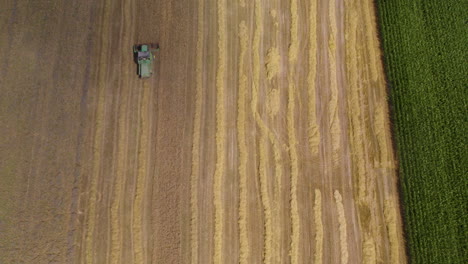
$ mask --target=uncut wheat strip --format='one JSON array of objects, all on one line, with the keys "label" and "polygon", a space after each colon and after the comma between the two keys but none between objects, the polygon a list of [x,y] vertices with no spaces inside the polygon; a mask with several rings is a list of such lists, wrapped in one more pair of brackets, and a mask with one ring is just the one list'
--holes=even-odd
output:
[{"label": "uncut wheat strip", "polygon": [[215,222],[214,239],[214,263],[223,263],[223,248],[224,208],[222,200],[223,191],[222,184],[224,178],[226,162],[226,122],[225,99],[225,89],[226,57],[227,59],[226,46],[227,39],[226,32],[226,0],[217,0],[217,21],[218,27],[217,31],[218,49],[218,66],[216,74],[216,156],[217,154],[216,160],[213,191],[214,191]]},{"label": "uncut wheat strip", "polygon": [[364,126],[362,123],[362,117],[360,101],[360,94],[363,88],[360,82],[361,77],[358,70],[358,62],[357,60],[359,51],[358,47],[357,37],[359,26],[358,12],[356,10],[355,3],[351,3],[347,1],[345,3],[345,20],[345,37],[347,45],[345,45],[346,51],[347,82],[349,89],[348,101],[349,130],[351,147],[353,150],[353,163],[357,167],[357,171],[353,174],[357,176],[357,192],[358,202],[362,202],[367,192],[365,182],[367,172],[366,172],[364,156]]},{"label": "uncut wheat strip", "polygon": [[[377,193],[382,182],[376,176],[375,171],[367,171],[367,164],[372,163],[376,167],[386,166],[387,167],[392,167],[392,162],[388,159],[389,150],[385,138],[385,119],[384,115],[385,111],[382,102],[385,101],[385,94],[383,86],[383,71],[378,56],[378,44],[375,21],[372,21],[372,4],[368,1],[359,1],[352,6],[352,12],[355,13],[353,20],[357,22],[356,30],[360,33],[356,36],[363,40],[358,42],[367,42],[368,44],[364,46],[356,46],[357,60],[357,69],[361,69],[361,72],[356,73],[358,80],[359,78],[356,108],[360,108],[359,129],[360,137],[359,152],[362,152],[365,158],[357,157],[359,162],[363,162],[359,166],[364,167],[364,173],[360,173],[359,176],[364,176],[362,191],[359,192],[358,203],[360,207],[370,212],[368,219],[361,223],[361,229],[373,238],[370,243],[364,236],[362,247],[364,256],[370,256],[374,254],[376,259],[382,258],[385,254],[385,238],[380,227],[384,224],[381,215],[381,207],[378,206]],[[364,31],[360,24],[365,24]],[[375,245],[369,246],[372,241]]]},{"label": "uncut wheat strip", "polygon": [[382,80],[383,70],[380,66],[379,58],[377,32],[377,25],[375,19],[375,13],[371,6],[373,5],[372,1],[365,0],[363,1],[361,0],[360,6],[361,6],[360,12],[363,18],[366,31],[365,37],[366,45],[366,49],[369,55],[369,62],[368,66],[370,69],[372,81]]},{"label": "uncut wheat strip", "polygon": [[358,46],[357,36],[361,28],[359,19],[360,13],[360,8],[356,6],[358,3],[345,2],[345,36],[347,45],[345,46],[346,52],[347,81],[349,90],[348,95],[348,103],[349,135],[351,139],[350,144],[352,150],[353,174],[356,178],[353,189],[357,190],[354,196],[360,213],[358,218],[361,232],[363,233],[363,239],[360,244],[363,258],[363,263],[374,263],[377,258],[377,251],[375,241],[373,238],[374,234],[371,229],[369,212],[370,208],[369,203],[367,198],[368,194],[368,189],[366,185],[368,174],[366,167],[365,139],[366,137],[361,104],[361,99],[364,87],[361,81],[362,77],[359,73],[363,70],[359,68],[358,58],[362,57],[362,50]]},{"label": "uncut wheat strip", "polygon": [[372,117],[374,130],[373,131],[377,139],[376,150],[380,154],[375,161],[379,163],[374,166],[380,166],[393,167],[392,161],[393,157],[388,155],[392,152],[388,149],[387,136],[389,139],[390,136],[388,124],[388,111],[385,106],[386,104],[385,89],[383,66],[379,59],[381,55],[379,47],[376,27],[377,27],[375,15],[372,2],[368,1],[360,1],[360,12],[363,13],[362,18],[364,20],[365,30],[365,39],[366,43],[365,48],[369,62],[367,66],[370,72],[370,90],[372,90],[375,96],[372,105],[375,105]]}]

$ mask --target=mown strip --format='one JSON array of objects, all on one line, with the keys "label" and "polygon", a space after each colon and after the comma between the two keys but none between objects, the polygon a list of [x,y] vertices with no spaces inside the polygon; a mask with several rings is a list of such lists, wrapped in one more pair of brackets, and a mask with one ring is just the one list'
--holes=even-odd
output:
[{"label": "mown strip", "polygon": [[466,225],[468,221],[467,206],[467,160],[466,147],[467,95],[465,86],[467,82],[467,58],[465,50],[468,44],[464,1],[415,0],[411,1],[393,0],[377,0],[379,21],[391,102],[397,153],[400,164],[400,179],[408,253],[411,263],[467,263]]}]

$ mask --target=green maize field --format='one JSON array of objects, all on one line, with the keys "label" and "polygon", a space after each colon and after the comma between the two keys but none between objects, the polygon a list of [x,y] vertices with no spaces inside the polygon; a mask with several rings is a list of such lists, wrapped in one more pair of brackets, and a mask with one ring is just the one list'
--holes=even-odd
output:
[{"label": "green maize field", "polygon": [[468,7],[468,2],[452,0],[377,0],[377,10],[391,105],[393,126],[399,164],[399,170],[403,216],[405,224],[405,236],[410,263],[468,263],[467,249],[468,239],[467,225],[468,221],[468,178],[466,142],[468,133],[467,128],[467,90]]}]

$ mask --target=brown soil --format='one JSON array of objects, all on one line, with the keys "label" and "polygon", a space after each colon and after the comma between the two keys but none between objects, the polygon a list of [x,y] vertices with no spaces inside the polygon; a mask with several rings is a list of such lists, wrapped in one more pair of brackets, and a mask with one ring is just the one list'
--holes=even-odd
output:
[{"label": "brown soil", "polygon": [[[231,1],[221,0],[38,1],[31,4],[13,0],[5,0],[0,13],[0,263],[312,263],[405,263],[394,160],[389,127],[386,93],[372,1],[316,0]],[[133,44],[159,42],[161,49],[156,55],[155,75],[146,81],[138,79],[132,53]]]}]

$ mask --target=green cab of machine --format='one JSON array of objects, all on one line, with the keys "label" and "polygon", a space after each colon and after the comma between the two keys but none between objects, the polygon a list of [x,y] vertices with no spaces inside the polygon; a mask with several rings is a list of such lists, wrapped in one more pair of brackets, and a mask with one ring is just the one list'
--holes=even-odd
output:
[{"label": "green cab of machine", "polygon": [[155,59],[155,52],[159,50],[159,45],[157,44],[141,44],[137,45],[134,45],[133,50],[136,60],[137,65],[138,63],[138,74],[140,78],[150,78],[153,72],[153,62]]}]

